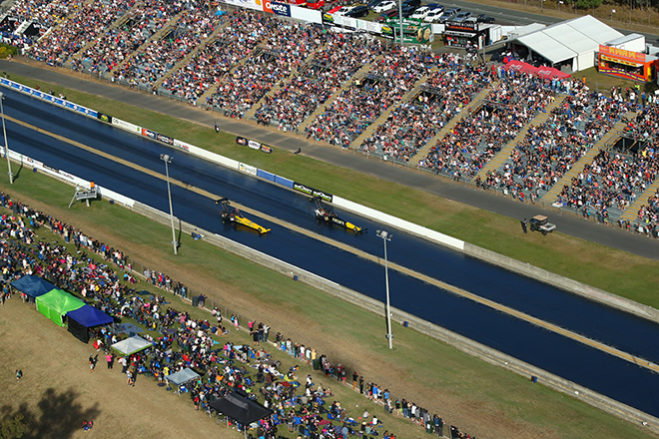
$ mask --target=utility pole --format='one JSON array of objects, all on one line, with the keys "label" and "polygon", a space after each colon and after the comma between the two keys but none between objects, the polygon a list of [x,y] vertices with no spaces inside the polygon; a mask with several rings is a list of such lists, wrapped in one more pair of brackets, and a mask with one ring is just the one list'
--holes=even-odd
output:
[{"label": "utility pole", "polygon": [[11,168],[11,164],[9,156],[9,150],[6,131],[4,111],[3,106],[3,102],[5,98],[4,94],[0,91],[0,111],[2,118],[2,125],[4,138],[5,150],[5,154],[7,162],[8,168],[8,172],[9,180],[10,184],[13,184],[13,174]]},{"label": "utility pole", "polygon": [[382,239],[384,245],[385,279],[386,301],[386,311],[387,333],[387,337],[388,341],[389,349],[393,348],[392,344],[393,338],[391,322],[390,299],[388,268],[387,246],[387,242],[390,242],[393,236],[386,231],[382,230],[378,230],[376,233],[376,236]]},{"label": "utility pole", "polygon": [[168,197],[169,202],[170,218],[172,233],[172,242],[174,254],[177,255],[177,243],[175,231],[172,200],[171,194],[170,181],[168,169],[168,165],[172,162],[173,158],[167,154],[161,154],[159,158],[164,161],[166,170],[166,177]]}]

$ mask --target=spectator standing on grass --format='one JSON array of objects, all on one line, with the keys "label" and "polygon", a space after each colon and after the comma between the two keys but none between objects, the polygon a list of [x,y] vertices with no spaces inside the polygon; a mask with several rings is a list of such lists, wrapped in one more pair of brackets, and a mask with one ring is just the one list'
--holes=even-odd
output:
[{"label": "spectator standing on grass", "polygon": [[114,360],[112,353],[108,352],[105,356],[106,361],[107,363],[107,367],[108,369],[112,369]]},{"label": "spectator standing on grass", "polygon": [[22,369],[17,369],[16,372],[16,378],[17,382],[21,382],[20,381],[23,375]]}]

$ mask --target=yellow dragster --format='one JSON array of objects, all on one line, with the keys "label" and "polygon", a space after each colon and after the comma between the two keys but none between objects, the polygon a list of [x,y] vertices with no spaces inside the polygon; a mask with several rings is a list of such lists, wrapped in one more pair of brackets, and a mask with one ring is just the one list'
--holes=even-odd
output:
[{"label": "yellow dragster", "polygon": [[266,234],[272,230],[262,226],[245,217],[239,210],[232,206],[227,198],[223,198],[216,201],[216,204],[220,204],[222,207],[222,211],[220,215],[224,223],[232,223],[255,231],[262,235]]}]

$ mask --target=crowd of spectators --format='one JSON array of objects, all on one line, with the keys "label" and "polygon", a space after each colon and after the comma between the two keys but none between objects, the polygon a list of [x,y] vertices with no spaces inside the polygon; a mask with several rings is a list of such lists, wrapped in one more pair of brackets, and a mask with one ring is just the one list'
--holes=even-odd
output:
[{"label": "crowd of spectators", "polygon": [[176,23],[176,27],[163,37],[150,42],[146,48],[133,56],[119,69],[113,71],[114,77],[136,85],[150,86],[161,78],[192,50],[201,44],[205,39],[209,37],[221,21],[222,15],[218,16],[215,9],[206,4],[198,5],[190,3],[185,5],[185,9],[183,14]]},{"label": "crowd of spectators", "polygon": [[538,112],[544,111],[548,104],[554,100],[555,96],[551,89],[546,88],[542,80],[532,75],[509,72],[492,84],[492,88],[484,100],[482,106],[471,115],[464,118],[442,139],[434,146],[419,165],[449,176],[456,180],[471,180],[486,163],[508,142],[514,138],[521,129],[533,119]]},{"label": "crowd of spectators", "polygon": [[441,56],[412,46],[393,46],[384,52],[373,64],[372,68],[366,77],[354,81],[353,85],[341,93],[334,102],[305,129],[307,136],[316,140],[346,147],[385,111],[391,106],[398,104],[405,93],[411,90],[415,83],[430,72]]},{"label": "crowd of spectators", "polygon": [[262,104],[256,112],[255,117],[259,123],[276,125],[281,131],[293,131],[337,90],[359,70],[362,66],[373,62],[382,51],[384,46],[381,41],[358,34],[354,35],[349,33],[329,33],[324,39],[324,44],[314,56],[312,61],[289,82],[272,96],[265,96]]},{"label": "crowd of spectators", "polygon": [[310,54],[323,45],[327,34],[323,32],[322,28],[309,24],[290,23],[274,19],[264,19],[261,25],[266,29],[259,44],[253,56],[248,57],[237,67],[233,69],[230,76],[226,76],[214,93],[206,99],[206,104],[230,117],[240,118],[267,93],[276,85],[291,75],[293,71],[303,65]]},{"label": "crowd of spectators", "polygon": [[[476,180],[478,186],[501,191],[523,201],[540,199],[627,111],[639,109],[636,118],[629,122],[624,134],[654,154],[659,123],[659,107],[654,97],[638,90],[613,88],[610,97],[591,92],[580,80],[548,80],[508,70],[494,63],[489,76],[486,67],[475,67],[455,55],[430,53],[417,47],[389,45],[373,38],[324,31],[320,26],[299,24],[251,11],[235,10],[222,17],[223,11],[194,0],[161,1],[104,0],[100,3],[18,0],[8,12],[20,21],[31,18],[53,27],[46,36],[26,50],[27,55],[50,64],[99,73],[110,71],[113,79],[147,87],[167,76],[157,91],[195,104],[213,86],[218,87],[200,103],[238,119],[259,102],[254,116],[258,122],[294,132],[314,111],[341,87],[350,84],[304,131],[309,138],[347,147],[386,110],[395,106],[388,119],[359,147],[364,152],[406,162],[452,118],[461,112],[472,96],[493,80],[492,90],[480,108],[457,125],[417,164],[455,179],[470,180],[525,125],[558,94],[568,96],[541,126],[533,126],[501,167]],[[636,192],[604,195],[601,187],[586,189],[588,177],[563,193],[567,207],[593,203],[624,208]],[[168,76],[173,66],[209,36],[224,19],[228,23],[219,36],[199,50],[186,66]],[[416,98],[401,104],[400,99],[424,76],[429,78]],[[154,33],[168,25],[172,30],[135,53]],[[355,72],[368,63],[373,66],[365,77],[355,78]],[[611,192],[620,186],[612,183]]]},{"label": "crowd of spectators", "polygon": [[463,107],[469,104],[474,94],[481,90],[490,79],[487,68],[473,66],[461,62],[455,54],[446,53],[437,58],[438,70],[431,75],[423,86],[422,91],[416,98],[397,107],[389,116],[387,121],[378,127],[375,133],[360,146],[362,151],[406,162],[450,120],[462,111]]},{"label": "crowd of spectators", "polygon": [[[231,331],[242,331],[234,314],[229,320],[216,305],[209,314],[210,319],[193,317],[187,312],[176,309],[164,296],[136,290],[139,282],[135,271],[124,253],[85,234],[53,217],[34,210],[0,192],[0,205],[10,211],[0,216],[0,267],[2,271],[3,289],[0,298],[3,303],[13,294],[8,283],[27,274],[41,276],[61,288],[70,291],[118,320],[125,318],[140,325],[123,330],[119,324],[95,328],[92,333],[93,347],[104,352],[108,370],[117,362],[133,388],[139,376],[152,378],[162,386],[169,385],[167,377],[186,368],[194,370],[201,376],[172,390],[189,396],[195,408],[213,414],[209,403],[234,391],[241,391],[273,411],[272,415],[259,421],[251,430],[250,437],[278,438],[277,432],[285,429],[305,437],[334,439],[354,437],[379,437],[395,439],[395,435],[384,428],[381,420],[366,411],[351,416],[335,397],[330,387],[315,383],[311,373],[303,377],[299,364],[287,369],[266,350],[275,347],[293,357],[297,363],[311,365],[343,385],[347,385],[384,407],[387,411],[401,416],[440,436],[444,430],[444,420],[411,401],[395,398],[388,389],[373,383],[364,381],[364,377],[340,364],[334,364],[310,347],[294,342],[279,333],[270,340],[270,326],[250,320],[246,326],[254,345],[231,342]],[[144,331],[139,334],[152,343],[148,350],[117,358],[109,347],[127,336],[128,331]],[[158,271],[145,269],[143,275],[145,282],[185,297],[188,293],[186,288]],[[63,238],[65,245],[45,240],[42,232],[39,237],[35,232],[42,227]],[[471,437],[450,426],[452,437]],[[90,365],[95,365],[96,359],[90,355]],[[239,430],[248,427],[235,423]]]},{"label": "crowd of spectators", "polygon": [[18,26],[29,21],[34,21],[40,24],[44,32],[49,28],[57,24],[65,17],[80,7],[85,2],[78,0],[73,1],[63,0],[16,0],[7,12],[5,19],[0,27],[1,32],[11,33],[17,30]]},{"label": "crowd of spectators", "polygon": [[543,124],[538,126],[531,126],[525,138],[514,148],[510,158],[499,169],[489,172],[483,181],[477,180],[477,184],[485,188],[499,190],[521,201],[529,200],[533,202],[543,195],[589,150],[596,144],[627,111],[629,107],[627,103],[614,100],[599,93],[592,93],[582,82],[570,80],[569,93]]},{"label": "crowd of spectators", "polygon": [[114,69],[120,65],[151,37],[162,28],[177,14],[182,10],[183,5],[180,1],[168,2],[162,2],[158,0],[149,0],[136,4],[122,20],[119,26],[108,28],[95,43],[84,51],[80,58],[74,61],[73,68],[91,72],[103,73],[111,70],[116,79],[123,79],[122,75],[117,75]]},{"label": "crowd of spectators", "polygon": [[643,143],[650,147],[655,148],[659,147],[659,102],[644,105],[637,113],[636,117],[627,124],[624,131],[624,136]]},{"label": "crowd of spectators", "polygon": [[212,86],[216,83],[244,58],[250,56],[267,29],[264,25],[265,17],[254,13],[241,11],[230,12],[229,22],[214,41],[204,47],[192,58],[188,64],[164,80],[159,91],[167,93],[196,105],[198,99]]},{"label": "crowd of spectators", "polygon": [[[569,185],[565,185],[556,201],[569,208],[576,210],[586,217],[593,215],[601,222],[618,219],[619,214],[632,204],[638,195],[646,189],[655,180],[659,166],[658,158],[652,150],[644,149],[640,154],[624,154],[607,151],[600,151],[591,163],[585,166],[584,170],[574,177]],[[615,207],[615,215],[611,215],[609,210]]]},{"label": "crowd of spectators", "polygon": [[636,223],[636,229],[641,233],[655,238],[659,238],[659,188],[653,195],[648,198],[647,203],[641,206],[638,213]]},{"label": "crowd of spectators", "polygon": [[[33,45],[26,49],[26,55],[40,61],[56,66],[63,66],[68,59],[105,32],[117,19],[125,14],[135,4],[135,0],[103,0],[99,2],[85,2],[72,15]],[[77,63],[68,66],[77,67]]]}]

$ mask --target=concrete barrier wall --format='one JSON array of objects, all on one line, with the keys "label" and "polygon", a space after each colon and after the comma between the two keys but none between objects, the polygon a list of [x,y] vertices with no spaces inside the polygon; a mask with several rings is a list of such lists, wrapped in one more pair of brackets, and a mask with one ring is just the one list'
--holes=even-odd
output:
[{"label": "concrete barrier wall", "polygon": [[622,297],[540,268],[463,241],[382,212],[334,195],[332,203],[337,206],[357,214],[405,231],[420,237],[458,251],[472,257],[539,281],[543,282],[580,296],[651,321],[659,323],[659,310],[647,305],[644,305]]},{"label": "concrete barrier wall", "polygon": [[652,321],[659,323],[659,310],[630,300],[548,271],[540,268],[474,245],[469,243],[465,243],[463,251],[466,255],[482,260],[505,269],[540,281],[565,290],[591,300]]},{"label": "concrete barrier wall", "polygon": [[464,246],[464,241],[458,239],[413,223],[411,222],[362,205],[335,195],[333,197],[332,204],[338,207],[345,209],[362,216],[391,226],[405,231],[426,239],[454,249],[462,251]]},{"label": "concrete barrier wall", "polygon": [[[69,173],[65,171],[53,168],[35,159],[15,152],[10,149],[9,156],[12,162],[21,164],[28,168],[32,168],[34,171],[41,172],[64,183],[77,187],[84,188],[90,188],[90,181],[85,180]],[[107,199],[127,207],[133,207],[133,200],[123,195],[102,186],[96,185],[102,198]],[[5,148],[0,148],[4,155]]]}]

